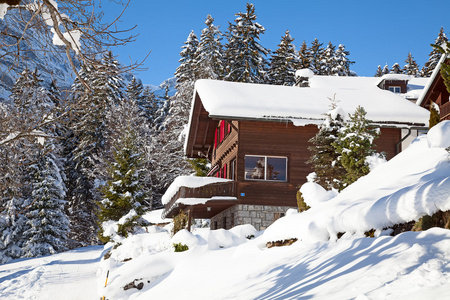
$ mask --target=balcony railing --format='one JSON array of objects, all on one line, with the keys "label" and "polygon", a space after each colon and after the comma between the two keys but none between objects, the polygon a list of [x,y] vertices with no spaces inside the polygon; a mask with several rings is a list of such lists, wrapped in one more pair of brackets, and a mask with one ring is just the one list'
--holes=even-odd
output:
[{"label": "balcony railing", "polygon": [[450,120],[450,102],[448,102],[444,104],[440,107],[440,116],[441,120],[447,119],[445,120]]},{"label": "balcony railing", "polygon": [[220,196],[225,196],[236,197],[236,181],[228,181],[230,182],[225,182],[209,184],[201,187],[195,188],[183,187],[185,186],[180,187],[178,191],[165,206],[164,215],[167,215],[173,209],[175,205],[177,200],[181,198],[210,198]]}]

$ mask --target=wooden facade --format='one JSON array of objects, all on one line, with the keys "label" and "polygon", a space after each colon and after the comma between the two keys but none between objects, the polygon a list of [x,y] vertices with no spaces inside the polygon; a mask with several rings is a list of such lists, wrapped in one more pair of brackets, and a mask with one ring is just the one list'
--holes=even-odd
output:
[{"label": "wooden facade", "polygon": [[[436,103],[439,107],[440,111],[440,120],[450,120],[450,102],[449,100],[450,94],[445,85],[439,69],[435,75],[435,76],[431,78],[432,81],[425,93],[424,97],[420,104],[423,108],[429,109],[432,102]],[[444,63],[450,64],[450,59],[446,59]],[[439,65],[436,67],[439,68]]]}]

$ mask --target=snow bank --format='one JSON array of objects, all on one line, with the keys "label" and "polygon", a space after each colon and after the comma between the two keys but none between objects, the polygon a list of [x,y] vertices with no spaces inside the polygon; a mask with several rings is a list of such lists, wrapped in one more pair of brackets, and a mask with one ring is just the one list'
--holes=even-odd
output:
[{"label": "snow bank", "polygon": [[427,134],[428,147],[432,148],[445,148],[450,147],[450,121],[442,121],[436,125],[431,128]]},{"label": "snow bank", "polygon": [[182,186],[190,188],[196,188],[204,186],[210,184],[224,182],[228,182],[232,180],[213,177],[208,177],[186,176],[179,176],[174,180],[165,193],[162,197],[162,202],[165,206],[178,191]]},{"label": "snow bank", "polygon": [[147,212],[144,216],[143,214],[143,218],[152,224],[162,224],[171,222],[171,219],[166,219],[168,218],[163,219],[162,216],[164,209],[160,209],[158,210],[154,210]]},{"label": "snow bank", "polygon": [[[425,215],[430,215],[439,210],[445,211],[450,209],[450,155],[443,147],[447,146],[450,133],[449,126],[450,122],[442,122],[430,131],[430,135],[417,138],[410,147],[389,161],[380,165],[370,173],[345,189],[336,197],[325,202],[317,201],[321,205],[313,204],[311,209],[299,214],[287,216],[278,220],[263,233],[262,244],[268,241],[295,238],[310,242],[333,240],[339,232],[344,233],[361,235],[366,231],[373,229],[379,230],[397,224],[417,220]],[[326,194],[316,187],[310,187],[309,193],[306,192],[308,199],[326,199]]]}]

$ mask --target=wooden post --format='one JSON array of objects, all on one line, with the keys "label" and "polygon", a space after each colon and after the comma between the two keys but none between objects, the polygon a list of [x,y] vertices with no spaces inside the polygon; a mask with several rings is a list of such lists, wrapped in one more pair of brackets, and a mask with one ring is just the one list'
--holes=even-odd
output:
[{"label": "wooden post", "polygon": [[188,226],[187,230],[190,232],[191,232],[192,218],[192,209],[191,205],[188,209]]}]

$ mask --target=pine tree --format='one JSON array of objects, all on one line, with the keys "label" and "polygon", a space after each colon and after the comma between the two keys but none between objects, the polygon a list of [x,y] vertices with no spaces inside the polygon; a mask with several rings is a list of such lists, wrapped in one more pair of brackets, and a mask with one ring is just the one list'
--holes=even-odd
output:
[{"label": "pine tree", "polygon": [[225,69],[223,58],[224,54],[223,51],[223,47],[221,43],[222,38],[222,34],[219,29],[219,27],[213,24],[214,20],[209,14],[205,21],[207,27],[203,29],[200,38],[200,42],[197,49],[196,58],[196,63],[195,67],[198,78],[215,79],[219,79],[223,78],[225,72],[224,67]]},{"label": "pine tree", "polygon": [[403,72],[403,71],[398,63],[395,63],[392,67],[391,72],[390,70],[390,74],[402,74]]},{"label": "pine tree", "polygon": [[198,43],[199,45],[198,39],[194,32],[195,31],[191,31],[187,39],[182,47],[182,51],[180,53],[181,58],[179,60],[180,64],[175,73],[177,80],[177,84],[178,86],[183,83],[188,82],[188,83],[195,82],[196,79],[198,79],[198,74],[196,74],[197,69],[196,68],[198,49]]},{"label": "pine tree", "polygon": [[345,50],[345,46],[343,44],[339,44],[338,48],[336,50],[335,56],[335,60],[336,70],[333,70],[332,73],[333,75],[344,76],[352,76],[352,73],[350,69],[350,65],[355,63],[353,61],[348,60],[349,51]]},{"label": "pine tree", "polygon": [[407,75],[411,75],[416,77],[419,76],[420,70],[419,72],[419,67],[417,63],[414,59],[410,51],[408,54],[407,60],[406,58],[405,63],[406,63],[403,69],[403,73]]},{"label": "pine tree", "polygon": [[358,106],[354,114],[349,114],[349,119],[340,133],[337,141],[333,144],[340,155],[340,162],[345,169],[346,173],[343,183],[349,185],[354,182],[359,178],[369,173],[370,169],[368,164],[366,161],[366,157],[370,156],[376,152],[373,149],[374,145],[373,143],[379,134],[379,129],[376,129],[371,126],[366,118],[366,111],[360,106]]},{"label": "pine tree", "polygon": [[311,164],[315,174],[315,182],[317,183],[327,190],[335,189],[340,190],[344,187],[342,181],[346,172],[339,159],[340,154],[338,153],[333,145],[337,140],[339,133],[344,125],[343,112],[337,106],[336,99],[331,99],[331,104],[330,111],[326,114],[324,123],[320,126],[317,134],[308,141],[314,145],[307,148],[313,153],[307,163]]},{"label": "pine tree", "polygon": [[303,69],[310,68],[310,53],[307,45],[305,41],[303,41],[300,48],[299,53],[300,62],[299,69]]},{"label": "pine tree", "polygon": [[381,68],[381,64],[380,66],[379,64],[376,72],[374,76],[375,77],[379,77],[383,76],[383,72]]},{"label": "pine tree", "polygon": [[285,34],[282,38],[277,50],[272,53],[270,64],[268,71],[268,75],[270,79],[270,84],[281,85],[287,85],[291,86],[295,84],[295,72],[299,69],[300,65],[300,59],[293,43],[291,43],[295,40],[291,37],[289,30],[286,30]]},{"label": "pine tree", "polygon": [[64,204],[65,188],[61,171],[56,161],[57,159],[53,152],[52,144],[48,144],[47,149],[43,149],[40,156],[36,162],[30,166],[33,177],[32,184],[31,206],[27,214],[27,225],[30,227],[23,233],[26,240],[23,247],[24,253],[24,257],[33,257],[47,255],[67,250],[66,246],[67,242],[67,236],[69,229],[69,222],[64,211]]},{"label": "pine tree", "polygon": [[[433,50],[430,52],[428,61],[426,62],[420,72],[421,76],[424,77],[430,77],[437,65],[441,57],[441,53],[435,48],[433,46]],[[437,38],[435,40],[434,44],[437,45],[441,45],[447,41],[448,41],[448,39],[444,32],[444,30],[442,26],[441,28]]]},{"label": "pine tree", "polygon": [[97,223],[96,210],[98,209],[97,202],[100,198],[99,186],[107,176],[106,165],[110,155],[108,139],[113,129],[107,116],[112,107],[121,103],[125,99],[123,91],[124,86],[119,63],[114,58],[111,52],[106,52],[103,57],[100,64],[97,63],[95,68],[90,66],[82,65],[80,75],[91,88],[90,92],[76,79],[72,88],[73,102],[78,103],[73,124],[71,126],[74,142],[73,148],[67,158],[67,166],[71,168],[68,175],[68,180],[72,180],[72,184],[68,185],[68,210],[71,227],[70,238],[81,246],[97,243]]},{"label": "pine tree", "polygon": [[388,74],[391,72],[387,63],[386,64],[383,68],[382,73],[383,75]]},{"label": "pine tree", "polygon": [[225,47],[226,71],[225,80],[236,82],[259,83],[267,83],[269,80],[267,73],[268,63],[265,57],[270,53],[270,50],[263,47],[259,42],[261,34],[264,34],[265,30],[263,26],[256,22],[255,8],[253,4],[247,3],[246,9],[245,13],[240,12],[234,15],[237,17],[234,24],[229,23],[227,34],[228,42]]},{"label": "pine tree", "polygon": [[324,64],[322,65],[322,69],[319,73],[323,75],[338,75],[338,70],[337,66],[336,53],[335,47],[330,41],[327,46],[324,50],[323,54],[324,58]]},{"label": "pine tree", "polygon": [[[110,220],[118,221],[132,210],[136,212],[137,218],[133,218],[126,226],[119,229],[119,234],[126,237],[127,235],[127,226],[133,227],[136,223],[137,219],[149,208],[149,203],[145,202],[146,196],[142,181],[143,172],[144,172],[142,155],[138,147],[136,134],[132,128],[127,128],[119,140],[115,140],[113,153],[114,161],[110,164],[109,173],[110,178],[102,190],[102,199],[99,203],[99,221],[102,222]],[[101,229],[99,234],[103,234]]]},{"label": "pine tree", "polygon": [[324,75],[323,71],[325,67],[324,50],[322,46],[323,44],[319,42],[317,38],[311,43],[311,45],[309,49],[309,54],[310,68],[315,74],[320,75]]},{"label": "pine tree", "polygon": [[440,116],[439,107],[436,103],[432,102],[431,101],[430,109],[429,128],[430,129],[434,126],[440,122]]}]

